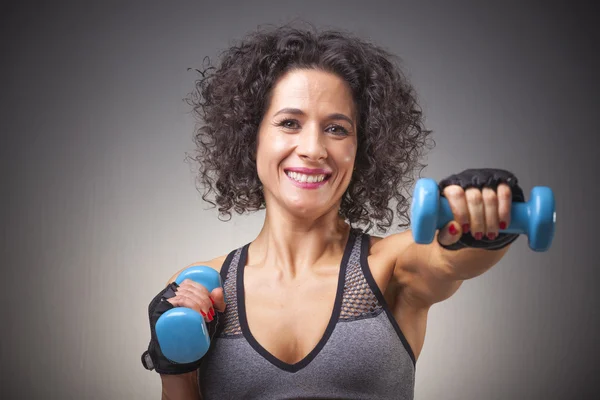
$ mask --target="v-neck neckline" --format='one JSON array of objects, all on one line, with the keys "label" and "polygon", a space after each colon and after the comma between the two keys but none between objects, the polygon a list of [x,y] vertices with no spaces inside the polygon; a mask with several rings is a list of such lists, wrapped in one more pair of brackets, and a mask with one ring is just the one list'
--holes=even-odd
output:
[{"label": "v-neck neckline", "polygon": [[334,330],[340,314],[345,283],[345,276],[348,262],[356,238],[355,234],[351,228],[348,236],[340,266],[335,300],[332,312],[327,326],[321,338],[315,347],[301,360],[293,364],[287,363],[277,358],[267,350],[255,339],[250,330],[247,318],[245,301],[244,272],[247,260],[249,243],[244,246],[241,253],[238,266],[236,287],[238,312],[239,320],[242,333],[248,342],[258,354],[277,367],[288,372],[296,372],[307,366],[320,352],[327,342]]}]

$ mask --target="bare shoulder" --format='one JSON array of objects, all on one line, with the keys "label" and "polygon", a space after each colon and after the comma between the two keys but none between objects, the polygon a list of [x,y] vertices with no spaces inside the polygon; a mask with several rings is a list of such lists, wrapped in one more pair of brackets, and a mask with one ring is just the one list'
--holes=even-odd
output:
[{"label": "bare shoulder", "polygon": [[368,263],[370,271],[376,283],[381,291],[386,297],[391,296],[397,291],[398,287],[396,276],[399,255],[410,245],[410,241],[405,232],[380,237],[371,235],[368,257]]},{"label": "bare shoulder", "polygon": [[200,261],[192,263],[184,267],[178,271],[168,280],[167,285],[175,281],[178,275],[183,271],[188,268],[196,266],[207,266],[214,269],[218,272],[220,272],[223,264],[228,255],[223,255],[208,261]]},{"label": "bare shoulder", "polygon": [[406,231],[394,234],[384,237],[370,236],[370,247],[369,256],[376,258],[385,264],[390,265],[395,267],[399,259],[399,256],[407,250],[413,242],[409,231]]},{"label": "bare shoulder", "polygon": [[[382,288],[389,289],[386,295],[394,297],[398,295],[407,296],[411,298],[428,299],[425,303],[413,304],[419,307],[430,307],[429,300],[439,300],[430,290],[447,295],[451,290],[455,291],[457,287],[454,282],[447,288],[447,282],[439,272],[440,268],[431,268],[430,265],[437,251],[435,243],[422,245],[417,245],[414,240],[410,231],[405,231],[400,233],[390,235],[384,238],[376,237],[371,237],[371,248],[369,254],[369,261],[373,274],[379,274]],[[395,304],[397,298],[390,302]]]},{"label": "bare shoulder", "polygon": [[430,244],[418,244],[414,241],[411,231],[405,231],[399,234],[389,236],[380,241],[381,252],[392,253],[387,257],[393,257],[394,268],[390,278],[390,286],[396,288],[396,295],[401,297],[395,299],[397,307],[411,308],[415,310],[426,310],[434,304],[442,301],[453,295],[461,285],[463,281],[448,279],[448,268],[444,265],[441,255],[441,248],[435,238]]}]

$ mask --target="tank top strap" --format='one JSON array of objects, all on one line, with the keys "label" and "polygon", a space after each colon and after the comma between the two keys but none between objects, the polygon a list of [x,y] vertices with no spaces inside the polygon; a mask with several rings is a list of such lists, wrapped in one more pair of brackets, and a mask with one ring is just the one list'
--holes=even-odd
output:
[{"label": "tank top strap", "polygon": [[383,311],[383,307],[374,292],[367,278],[371,277],[367,260],[369,250],[370,236],[366,233],[356,230],[353,236],[355,241],[349,258],[346,267],[345,282],[340,316],[339,321],[351,321],[378,316]]},{"label": "tank top strap", "polygon": [[239,319],[238,311],[237,290],[239,264],[243,253],[247,251],[248,244],[230,252],[227,257],[221,269],[221,276],[226,304],[225,312],[221,315],[220,328],[217,333],[217,337],[234,337],[242,335]]},{"label": "tank top strap", "polygon": [[[349,239],[353,241],[350,253],[345,266],[344,283],[341,308],[338,321],[351,321],[378,316],[383,310],[382,304],[378,299],[367,279],[370,275],[367,259],[369,248],[370,235],[354,228]],[[238,285],[240,281],[238,274],[240,261],[245,262],[249,244],[230,252],[221,269],[221,275],[227,306],[225,311],[221,317],[221,324],[217,337],[229,338],[238,337],[242,335],[238,310]]]}]

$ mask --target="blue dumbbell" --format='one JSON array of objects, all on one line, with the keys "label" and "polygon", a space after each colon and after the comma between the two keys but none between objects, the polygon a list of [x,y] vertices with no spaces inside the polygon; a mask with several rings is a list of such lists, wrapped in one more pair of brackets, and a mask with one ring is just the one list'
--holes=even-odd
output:
[{"label": "blue dumbbell", "polygon": [[[511,209],[511,221],[509,226],[499,232],[506,233],[526,234],[529,240],[529,247],[535,251],[546,251],[550,246],[554,235],[556,218],[554,196],[552,190],[548,187],[539,186],[532,188],[529,202],[513,202]],[[433,179],[423,178],[417,181],[413,195],[413,200],[411,208],[412,232],[415,242],[421,244],[427,244],[432,242],[435,236],[435,232],[443,227],[454,219],[447,199],[440,196],[438,184]]]},{"label": "blue dumbbell", "polygon": [[[206,354],[210,345],[210,337],[203,316],[196,311],[185,307],[174,307],[160,316],[156,323],[155,330],[161,351],[166,358],[177,363],[190,363],[198,360]],[[186,279],[190,279],[202,285],[210,292],[216,288],[222,286],[220,274],[212,268],[205,266],[193,266],[182,271],[174,281],[179,285]]]}]

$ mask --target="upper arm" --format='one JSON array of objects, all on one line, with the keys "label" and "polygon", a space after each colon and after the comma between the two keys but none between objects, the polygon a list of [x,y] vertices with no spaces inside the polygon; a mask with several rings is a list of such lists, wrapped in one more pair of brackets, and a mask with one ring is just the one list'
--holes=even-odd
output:
[{"label": "upper arm", "polygon": [[197,369],[196,371],[189,372],[182,374],[167,375],[163,374],[160,375],[162,388],[162,394],[161,399],[165,400],[174,399],[179,399],[200,400],[202,399],[200,387],[198,381]]},{"label": "upper arm", "polygon": [[195,266],[207,266],[214,269],[220,273],[223,264],[227,256],[228,255],[224,255],[213,259],[209,261],[195,262],[188,265],[178,271],[168,280],[167,285],[175,281],[179,274],[188,268]]},{"label": "upper arm", "polygon": [[462,280],[456,280],[449,274],[450,270],[441,254],[441,248],[436,239],[429,244],[417,244],[414,240],[410,231],[400,233],[389,236],[382,240],[381,244],[385,246],[388,253],[393,255],[395,265],[393,269],[392,279],[398,288],[398,295],[402,296],[404,304],[409,304],[416,308],[427,308],[452,296],[462,284]]}]

